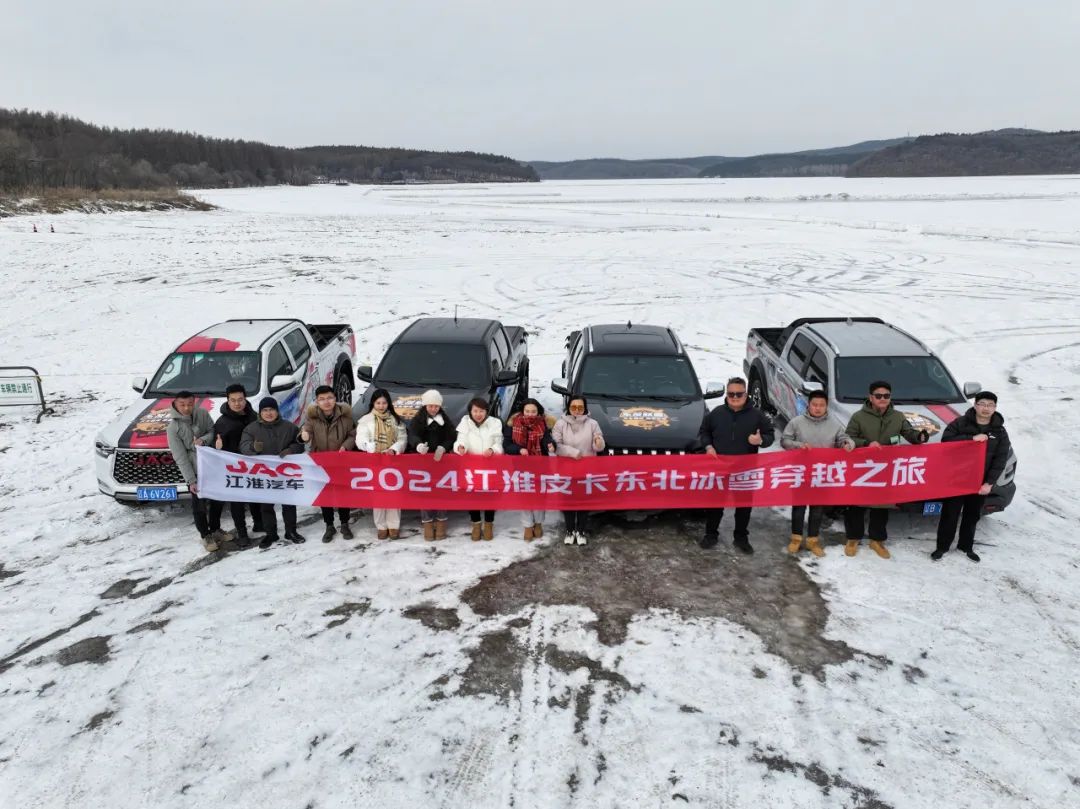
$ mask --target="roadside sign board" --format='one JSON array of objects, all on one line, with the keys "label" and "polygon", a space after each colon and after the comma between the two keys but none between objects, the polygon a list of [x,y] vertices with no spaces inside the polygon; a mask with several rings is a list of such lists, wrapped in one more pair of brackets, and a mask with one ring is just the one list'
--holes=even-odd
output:
[{"label": "roadside sign board", "polygon": [[35,369],[29,366],[0,366],[0,407],[34,406],[40,409],[37,420],[40,421],[41,416],[51,411],[46,405],[43,393],[41,378]]}]

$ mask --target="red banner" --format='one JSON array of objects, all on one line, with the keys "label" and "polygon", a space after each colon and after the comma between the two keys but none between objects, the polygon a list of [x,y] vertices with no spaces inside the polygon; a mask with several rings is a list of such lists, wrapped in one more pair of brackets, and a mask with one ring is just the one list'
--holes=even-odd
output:
[{"label": "red banner", "polygon": [[685,455],[623,455],[578,459],[506,456],[445,456],[437,463],[430,454],[394,456],[353,452],[332,452],[283,458],[255,458],[199,448],[200,492],[206,498],[230,501],[279,502],[333,507],[427,509],[645,510],[741,506],[832,505],[877,505],[939,499],[975,492],[983,481],[985,443],[952,442],[945,444],[867,448],[852,451],[815,449],[733,456]]}]

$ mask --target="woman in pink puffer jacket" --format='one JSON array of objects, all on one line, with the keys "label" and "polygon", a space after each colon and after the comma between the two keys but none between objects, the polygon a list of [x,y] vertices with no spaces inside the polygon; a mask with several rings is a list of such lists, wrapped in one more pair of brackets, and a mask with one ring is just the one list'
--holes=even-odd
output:
[{"label": "woman in pink puffer jacket", "polygon": [[[599,424],[589,416],[587,402],[583,396],[576,395],[571,397],[568,403],[568,412],[561,416],[551,431],[557,447],[557,455],[563,457],[578,458],[595,456],[606,447]],[[575,543],[582,546],[587,544],[586,522],[587,512],[581,511],[563,511],[566,528],[564,544],[571,545]]]}]

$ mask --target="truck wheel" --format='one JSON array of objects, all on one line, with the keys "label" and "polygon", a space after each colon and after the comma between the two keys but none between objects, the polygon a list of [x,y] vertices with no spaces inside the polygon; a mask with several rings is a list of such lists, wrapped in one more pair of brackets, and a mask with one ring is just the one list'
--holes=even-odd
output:
[{"label": "truck wheel", "polygon": [[750,402],[755,408],[767,412],[772,412],[773,409],[770,403],[764,386],[758,374],[755,372],[750,375],[749,389],[748,394]]},{"label": "truck wheel", "polygon": [[333,385],[335,396],[338,402],[352,405],[352,393],[353,389],[350,370],[347,365],[338,368],[335,374]]}]

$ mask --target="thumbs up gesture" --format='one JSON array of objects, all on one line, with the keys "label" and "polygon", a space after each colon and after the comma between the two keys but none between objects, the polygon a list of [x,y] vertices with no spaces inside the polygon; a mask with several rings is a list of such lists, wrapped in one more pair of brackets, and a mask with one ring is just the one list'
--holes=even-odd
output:
[{"label": "thumbs up gesture", "polygon": [[761,436],[760,429],[758,429],[752,434],[748,438],[748,442],[752,445],[756,446],[760,446],[763,440]]}]

